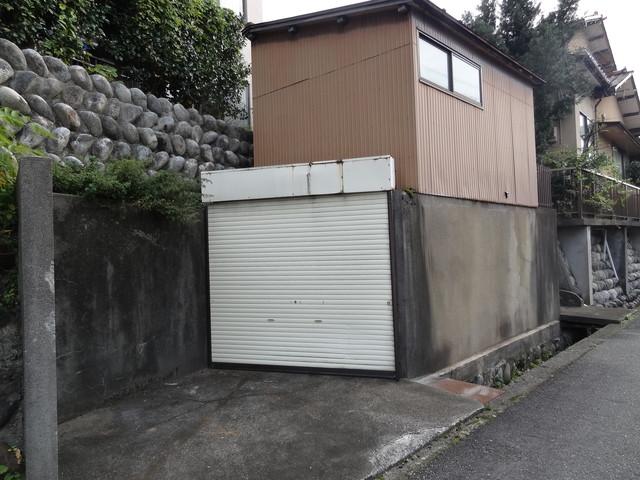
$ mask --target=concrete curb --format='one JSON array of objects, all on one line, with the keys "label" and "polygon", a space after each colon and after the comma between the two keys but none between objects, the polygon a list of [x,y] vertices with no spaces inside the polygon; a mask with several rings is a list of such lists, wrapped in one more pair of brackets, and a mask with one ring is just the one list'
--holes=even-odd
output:
[{"label": "concrete curb", "polygon": [[602,328],[593,334],[583,339],[546,361],[538,367],[527,371],[521,376],[513,381],[504,389],[505,393],[488,404],[485,408],[471,414],[451,426],[422,447],[391,467],[375,479],[380,480],[399,480],[407,478],[411,471],[420,466],[430,462],[442,452],[463,438],[469,435],[476,429],[492,420],[507,409],[521,400],[543,383],[552,378],[558,373],[571,365],[612,336],[624,329],[628,323],[640,317],[640,309],[631,311],[626,320],[620,324],[612,324]]}]

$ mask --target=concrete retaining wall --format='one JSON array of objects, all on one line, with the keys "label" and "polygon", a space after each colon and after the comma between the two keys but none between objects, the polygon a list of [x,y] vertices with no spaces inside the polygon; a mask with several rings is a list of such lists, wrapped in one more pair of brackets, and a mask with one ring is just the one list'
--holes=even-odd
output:
[{"label": "concrete retaining wall", "polygon": [[118,211],[93,205],[75,197],[55,195],[55,222],[56,306],[58,349],[59,408],[62,418],[75,415],[102,404],[104,400],[140,386],[152,380],[187,373],[207,367],[207,277],[205,240],[202,223],[182,225],[132,211]]},{"label": "concrete retaining wall", "polygon": [[[55,275],[58,393],[60,421],[101,406],[107,400],[161,379],[169,379],[205,368],[208,364],[208,286],[204,222],[183,225],[133,210],[99,206],[73,196],[54,194]],[[0,439],[19,444],[21,435],[20,416],[16,414],[20,405],[22,365],[20,327],[17,314],[0,321]]]},{"label": "concrete retaining wall", "polygon": [[557,320],[559,315],[556,246],[556,216],[553,210],[515,207],[424,195],[412,195],[396,190],[391,197],[395,290],[399,364],[402,376],[412,377],[434,372],[458,362],[511,338]]}]

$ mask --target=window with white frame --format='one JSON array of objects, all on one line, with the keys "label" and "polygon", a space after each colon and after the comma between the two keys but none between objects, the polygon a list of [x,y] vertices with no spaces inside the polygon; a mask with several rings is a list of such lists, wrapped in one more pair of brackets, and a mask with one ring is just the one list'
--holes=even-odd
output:
[{"label": "window with white frame", "polygon": [[422,80],[456,94],[477,104],[482,104],[481,73],[480,66],[465,57],[420,33],[419,43],[420,76]]}]

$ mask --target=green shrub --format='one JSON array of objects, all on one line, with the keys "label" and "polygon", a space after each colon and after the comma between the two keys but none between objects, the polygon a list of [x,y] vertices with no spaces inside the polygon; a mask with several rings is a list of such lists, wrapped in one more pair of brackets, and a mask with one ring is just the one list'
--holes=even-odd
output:
[{"label": "green shrub", "polygon": [[105,168],[97,163],[89,163],[85,168],[77,169],[61,165],[55,165],[53,174],[54,184],[54,192],[79,195],[104,205],[122,206],[129,205],[150,213],[158,215],[173,221],[188,222],[198,218],[201,206],[200,189],[198,182],[169,171],[161,171],[152,176],[147,176],[145,163],[132,159],[109,161]]}]

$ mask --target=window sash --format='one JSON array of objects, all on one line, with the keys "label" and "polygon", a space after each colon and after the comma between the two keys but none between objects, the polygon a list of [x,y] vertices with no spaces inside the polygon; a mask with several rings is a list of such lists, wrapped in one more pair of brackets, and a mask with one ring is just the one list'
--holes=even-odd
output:
[{"label": "window sash", "polygon": [[[418,36],[419,44],[419,71],[420,79],[430,84],[448,91],[463,99],[482,106],[482,78],[481,67],[467,58],[434,40],[420,32]],[[434,59],[440,63],[436,68],[428,69]],[[469,79],[465,82],[465,76]],[[446,65],[446,72],[443,71]]]}]

